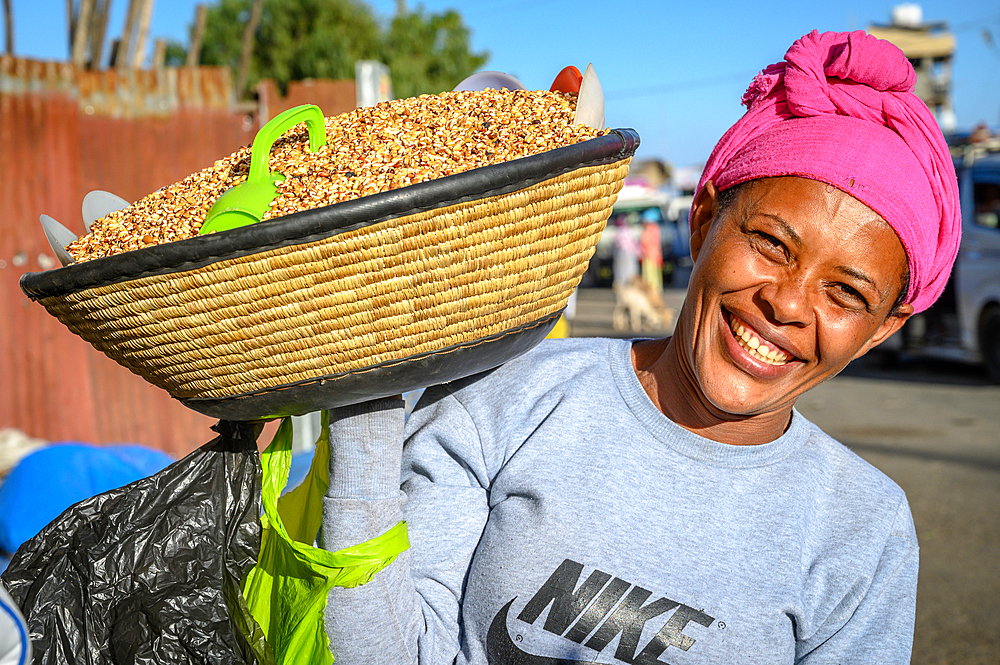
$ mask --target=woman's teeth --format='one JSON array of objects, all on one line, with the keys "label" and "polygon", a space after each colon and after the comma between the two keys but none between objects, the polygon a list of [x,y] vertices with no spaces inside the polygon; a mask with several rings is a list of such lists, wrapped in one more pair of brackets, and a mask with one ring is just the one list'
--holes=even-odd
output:
[{"label": "woman's teeth", "polygon": [[747,325],[734,315],[730,313],[729,324],[738,343],[754,358],[771,365],[785,365],[791,358],[788,354],[760,339]]}]

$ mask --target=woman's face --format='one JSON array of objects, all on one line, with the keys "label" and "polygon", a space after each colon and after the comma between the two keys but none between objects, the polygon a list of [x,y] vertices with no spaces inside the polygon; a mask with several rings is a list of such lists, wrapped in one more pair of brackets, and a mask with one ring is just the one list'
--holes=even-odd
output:
[{"label": "woman's face", "polygon": [[888,224],[872,210],[849,195],[820,182],[795,176],[756,180],[741,186],[735,202],[720,212],[714,186],[704,189],[694,204],[692,246],[695,263],[684,309],[674,339],[681,344],[682,361],[699,385],[700,392],[715,408],[731,415],[752,415],[786,411],[805,390],[837,374],[853,359],[860,356],[895,332],[913,310],[908,304],[893,313],[893,307],[903,285],[907,262],[901,242]]}]

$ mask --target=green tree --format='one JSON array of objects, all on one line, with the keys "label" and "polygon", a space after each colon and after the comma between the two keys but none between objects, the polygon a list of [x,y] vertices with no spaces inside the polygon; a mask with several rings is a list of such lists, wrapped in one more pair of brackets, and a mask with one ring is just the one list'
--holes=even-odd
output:
[{"label": "green tree", "polygon": [[169,67],[180,67],[186,65],[186,54],[188,49],[182,44],[174,40],[168,40],[167,47],[165,55],[164,64]]},{"label": "green tree", "polygon": [[[380,29],[369,8],[356,0],[265,0],[259,26],[256,33],[248,80],[250,88],[262,78],[273,78],[283,90],[290,81],[308,78],[353,78],[355,60],[376,57],[381,41]],[[222,0],[208,8],[204,42],[201,55],[202,64],[225,65],[237,70],[239,65],[244,27],[249,20],[251,0]]]},{"label": "green tree", "polygon": [[383,58],[390,70],[395,96],[402,98],[450,90],[467,76],[480,68],[488,59],[488,52],[474,53],[470,52],[470,32],[456,11],[448,10],[439,14],[426,14],[422,7],[416,11],[398,14],[392,19],[384,40]]},{"label": "green tree", "polygon": [[[471,53],[470,32],[457,12],[450,10],[438,14],[403,10],[386,23],[377,18],[370,7],[360,0],[264,0],[261,21],[256,32],[247,85],[250,90],[262,78],[274,79],[283,91],[290,81],[312,78],[353,79],[356,60],[380,60],[389,66],[396,98],[448,90],[487,62],[488,53]],[[208,8],[200,64],[223,65],[238,71],[244,29],[249,20],[252,0],[219,0]],[[168,49],[168,64],[180,64],[184,58],[175,42]]]}]

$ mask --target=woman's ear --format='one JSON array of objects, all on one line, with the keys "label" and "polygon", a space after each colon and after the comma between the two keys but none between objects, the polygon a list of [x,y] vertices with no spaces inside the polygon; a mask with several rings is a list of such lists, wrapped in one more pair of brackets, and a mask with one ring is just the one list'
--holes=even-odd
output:
[{"label": "woman's ear", "polygon": [[869,351],[883,342],[900,329],[907,320],[912,316],[914,311],[911,304],[903,304],[898,310],[888,315],[886,319],[869,339],[855,355],[853,359],[856,359],[864,355]]},{"label": "woman's ear", "polygon": [[719,203],[718,190],[712,180],[708,180],[698,192],[692,205],[690,221],[691,234],[689,243],[692,260],[697,261],[698,255],[707,235],[710,226],[718,211]]}]

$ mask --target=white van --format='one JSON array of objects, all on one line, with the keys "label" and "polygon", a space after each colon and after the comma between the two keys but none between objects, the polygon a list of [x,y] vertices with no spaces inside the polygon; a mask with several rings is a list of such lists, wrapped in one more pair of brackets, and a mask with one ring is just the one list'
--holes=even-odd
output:
[{"label": "white van", "polygon": [[984,142],[954,147],[953,152],[960,187],[963,237],[951,279],[940,300],[924,313],[912,317],[903,328],[882,346],[890,353],[902,353],[985,365],[994,379],[1000,383],[1000,137],[995,137]]}]

